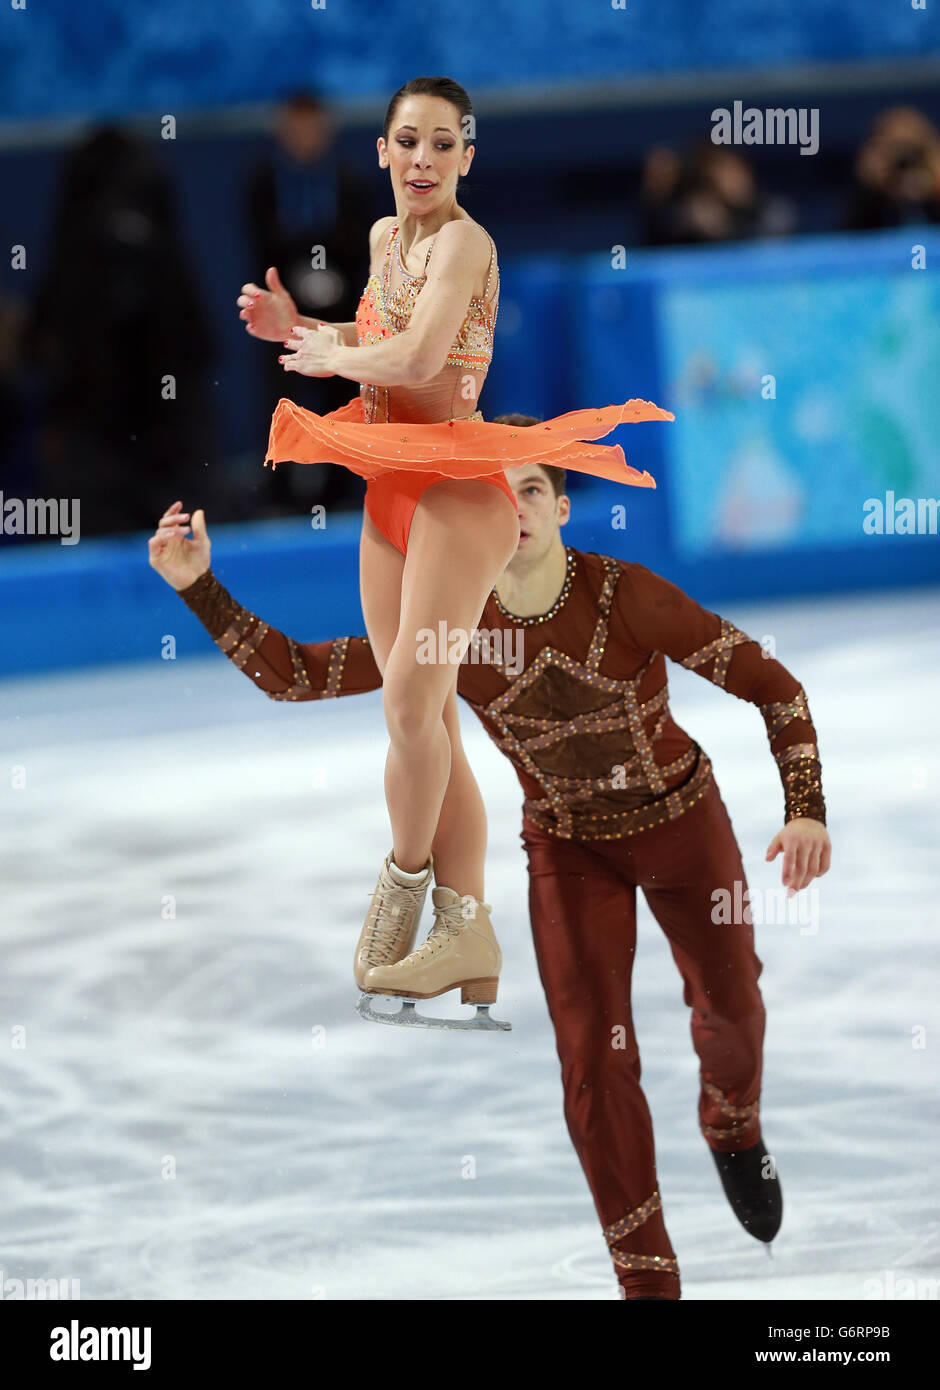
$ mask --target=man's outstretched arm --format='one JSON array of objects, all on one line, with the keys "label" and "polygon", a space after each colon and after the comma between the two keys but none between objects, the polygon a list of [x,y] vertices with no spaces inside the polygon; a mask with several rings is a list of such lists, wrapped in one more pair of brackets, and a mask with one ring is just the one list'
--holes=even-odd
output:
[{"label": "man's outstretched arm", "polygon": [[805,692],[800,683],[780,662],[768,657],[762,646],[727,620],[703,608],[680,588],[640,565],[626,565],[618,587],[618,612],[641,649],[660,652],[730,693],[757,706],[763,718],[784,789],[786,821],[802,816],[825,824],[826,810],[823,798],[818,743]]},{"label": "man's outstretched arm", "polygon": [[640,650],[659,651],[718,686],[759,708],[783,786],[785,805],[785,827],[768,846],[768,860],[784,852],[784,882],[792,892],[829,869],[830,851],[817,738],[804,689],[786,667],[768,655],[759,644],[727,620],[701,607],[682,590],[639,564],[623,564],[616,597],[616,613]]},{"label": "man's outstretched arm", "polygon": [[271,699],[283,701],[312,700],[359,693],[380,688],[382,681],[367,636],[350,636],[309,644],[298,643],[239,604],[209,570],[187,588],[176,592],[201,621],[221,651]]},{"label": "man's outstretched arm", "polygon": [[382,680],[367,636],[350,636],[309,644],[298,643],[245,608],[223,587],[209,567],[210,545],[202,510],[192,516],[193,539],[185,539],[187,517],[178,501],[166,512],[149,544],[151,566],[166,580],[205,627],[221,651],[271,699],[285,701],[312,700],[359,693],[380,688]]}]

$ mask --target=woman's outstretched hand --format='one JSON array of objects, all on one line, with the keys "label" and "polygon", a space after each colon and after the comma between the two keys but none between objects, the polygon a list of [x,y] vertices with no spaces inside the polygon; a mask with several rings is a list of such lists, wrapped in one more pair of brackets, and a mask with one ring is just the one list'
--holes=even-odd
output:
[{"label": "woman's outstretched hand", "polygon": [[246,331],[252,336],[267,341],[285,341],[292,327],[298,322],[298,311],[291,296],[282,285],[276,267],[271,266],[266,272],[265,279],[267,290],[262,289],[252,282],[244,285],[237,301],[240,310],[239,317],[246,322]]},{"label": "woman's outstretched hand", "polygon": [[192,515],[192,539],[185,539],[190,515],[181,512],[182,502],[177,500],[164,514],[153,537],[148,542],[150,565],[177,591],[185,589],[209,569],[211,545],[206,528],[204,512],[201,508]]},{"label": "woman's outstretched hand", "polygon": [[292,355],[278,357],[285,371],[295,371],[307,376],[322,377],[335,375],[334,371],[328,364],[335,347],[344,345],[342,335],[335,327],[320,323],[316,329],[293,326],[283,346],[292,350]]}]

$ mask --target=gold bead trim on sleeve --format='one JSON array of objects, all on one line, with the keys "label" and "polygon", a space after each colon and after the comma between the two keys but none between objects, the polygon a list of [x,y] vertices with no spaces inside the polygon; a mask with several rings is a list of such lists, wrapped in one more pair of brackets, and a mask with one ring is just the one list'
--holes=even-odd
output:
[{"label": "gold bead trim on sleeve", "polygon": [[325,698],[336,697],[341,692],[343,677],[348,650],[349,636],[334,640],[331,647],[327,677],[323,693]]},{"label": "gold bead trim on sleeve", "polygon": [[291,659],[294,679],[293,684],[282,692],[269,692],[272,699],[286,702],[293,701],[335,697],[341,693],[342,683],[349,638],[345,637],[331,642],[329,662],[324,687],[314,691],[299,645],[290,638],[286,638]]},{"label": "gold bead trim on sleeve", "polygon": [[818,760],[818,746],[814,743],[799,743],[787,747],[774,754],[779,767],[782,768],[797,759],[807,759]]},{"label": "gold bead trim on sleeve", "polygon": [[217,641],[217,644],[239,670],[243,670],[251,656],[257,652],[270,630],[269,626],[247,611],[243,618],[236,619],[233,623]]},{"label": "gold bead trim on sleeve", "polygon": [[774,754],[778,764],[785,791],[786,821],[804,816],[826,824],[826,807],[822,791],[821,770],[817,746],[813,744],[795,744]]},{"label": "gold bead trim on sleeve", "polygon": [[309,677],[298,646],[291,638],[285,636],[291,661],[293,677],[293,683],[284,690],[267,692],[272,700],[288,702],[304,698],[305,693],[309,699],[313,694],[310,684]]},{"label": "gold bead trim on sleeve", "polygon": [[774,739],[794,721],[803,720],[812,727],[812,723],[805,692],[801,686],[791,702],[771,702],[760,707],[766,726],[771,749],[777,762],[784,788],[787,821],[804,815],[825,823],[826,810],[822,792],[821,771],[817,744],[804,742],[791,745],[779,750],[773,750]]},{"label": "gold bead trim on sleeve", "polygon": [[771,741],[788,725],[797,719],[811,723],[806,694],[801,686],[794,699],[788,702],[772,702],[759,707],[767,726],[768,736]]},{"label": "gold bead trim on sleeve", "polygon": [[713,659],[715,663],[710,680],[723,689],[734,648],[740,644],[750,643],[753,639],[725,619],[721,619],[721,629],[719,637],[681,660],[680,664],[691,671]]}]

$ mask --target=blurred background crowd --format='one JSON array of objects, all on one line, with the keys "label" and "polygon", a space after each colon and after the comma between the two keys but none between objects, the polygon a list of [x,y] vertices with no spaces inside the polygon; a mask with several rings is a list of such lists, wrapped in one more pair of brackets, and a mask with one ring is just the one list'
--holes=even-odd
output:
[{"label": "blurred background crowd", "polygon": [[[495,238],[502,278],[496,349],[480,403],[485,414],[550,415],[642,397],[674,411],[675,421],[622,425],[611,438],[656,489],[568,474],[570,546],[649,567],[754,637],[805,685],[819,735],[836,855],[819,904],[757,918],[773,1018],[767,1100],[785,1164],[789,1224],[770,1263],[722,1204],[696,1125],[694,1058],[672,956],[641,895],[636,1023],[692,1300],[814,1301],[935,1297],[939,1247],[927,1039],[938,989],[923,965],[936,941],[940,885],[936,689],[940,681],[940,542],[934,534],[863,530],[869,503],[940,499],[940,0],[8,0],[0,5],[0,542],[3,948],[0,1011],[11,1031],[1,1080],[7,1112],[0,1259],[8,1298],[55,1275],[90,1299],[355,1301],[417,1298],[582,1301],[613,1296],[611,1270],[557,1103],[551,1034],[528,937],[517,780],[475,719],[461,718],[491,827],[487,880],[505,917],[512,1058],[460,1057],[459,1086],[419,1038],[380,1050],[353,1012],[346,943],[364,906],[362,856],[385,850],[382,692],[322,704],[262,699],[148,561],[148,539],[168,504],[206,509],[214,575],[239,603],[302,644],[366,632],[359,596],[359,479],[329,465],[262,468],[272,411],[280,395],[322,412],[354,396],[353,383],[282,372],[279,345],[248,337],[235,301],[273,263],[304,315],[349,321],[366,278],[369,222],[395,210],[375,146],[390,96],[412,76],[449,74],[476,106],[476,153],[459,202]],[[783,806],[761,714],[672,663],[669,708],[709,749],[759,902],[772,903],[781,868],[763,853]],[[818,110],[818,153],[788,145],[712,143],[712,112],[742,107]],[[79,497],[81,544],[7,528],[8,500]]]},{"label": "blurred background crowd", "polygon": [[[288,91],[248,129],[187,135],[185,120],[173,142],[138,120],[91,120],[72,137],[35,152],[8,136],[0,166],[22,180],[35,217],[26,274],[4,273],[0,294],[0,478],[7,495],[74,496],[80,479],[84,535],[146,529],[172,499],[197,492],[216,520],[285,515],[319,502],[355,508],[363,495],[360,481],[341,468],[261,470],[267,423],[281,394],[321,412],[343,404],[357,388],[342,379],[310,380],[282,372],[277,345],[248,340],[238,322],[235,300],[243,281],[262,282],[266,266],[276,265],[301,314],[351,320],[367,273],[367,231],[372,220],[393,210],[386,174],[376,168],[374,143],[389,90],[376,95],[372,119],[352,118],[309,87]],[[883,80],[851,97],[771,94],[758,105],[822,105],[820,152],[808,159],[791,147],[734,147],[712,144],[708,114],[715,102],[649,98],[645,103],[543,103],[513,111],[479,100],[476,161],[462,192],[463,205],[492,232],[501,254],[504,286],[511,285],[514,259],[546,253],[601,253],[618,243],[634,248],[673,248],[940,223],[940,143],[935,95],[919,104],[903,99],[902,79],[885,102]],[[4,221],[12,245],[24,240],[20,221],[9,208]],[[530,400],[491,401],[483,409],[532,409]],[[455,60],[450,75],[476,89]],[[323,247],[325,262],[312,266],[311,248]],[[160,384],[173,376],[172,406]]]}]

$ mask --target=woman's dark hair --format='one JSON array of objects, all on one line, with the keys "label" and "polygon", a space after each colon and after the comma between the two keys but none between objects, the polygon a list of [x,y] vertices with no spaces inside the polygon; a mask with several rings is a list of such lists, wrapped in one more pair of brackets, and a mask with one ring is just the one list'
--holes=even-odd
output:
[{"label": "woman's dark hair", "polygon": [[[556,498],[564,493],[566,481],[566,470],[560,467],[543,463],[535,464],[546,474],[555,494]],[[513,413],[498,416],[494,418],[494,423],[524,427],[529,427],[542,422],[535,417],[520,413]]]},{"label": "woman's dark hair", "polygon": [[463,87],[448,77],[438,76],[436,77],[420,77],[412,79],[399,89],[392,98],[387,109],[383,126],[383,136],[387,142],[397,106],[401,100],[410,96],[427,95],[438,97],[452,104],[457,110],[461,118],[460,123],[464,147],[474,142],[464,133],[466,120],[470,117],[470,128],[472,129],[473,108],[469,96]]}]

